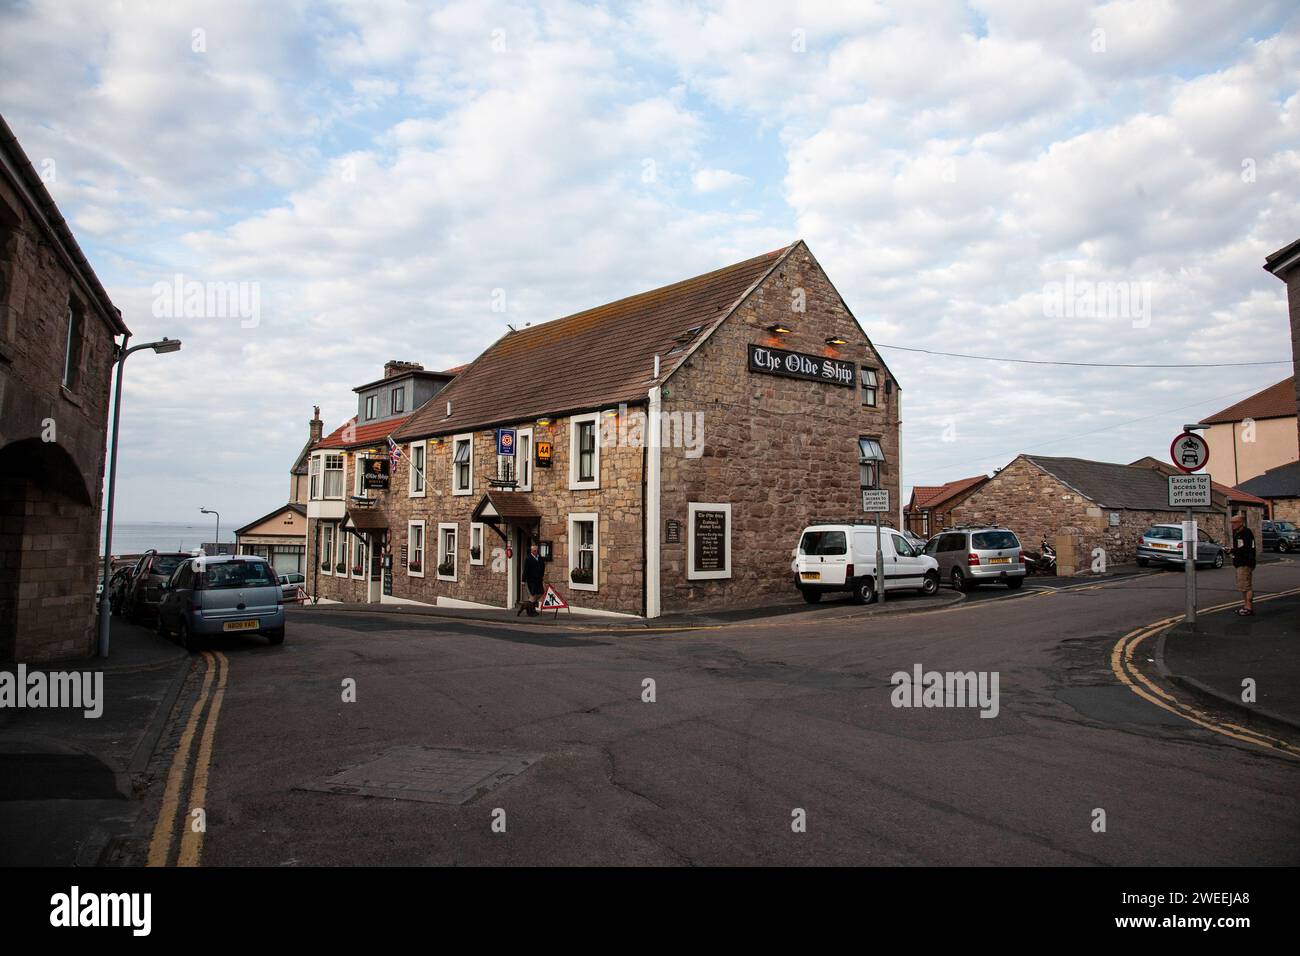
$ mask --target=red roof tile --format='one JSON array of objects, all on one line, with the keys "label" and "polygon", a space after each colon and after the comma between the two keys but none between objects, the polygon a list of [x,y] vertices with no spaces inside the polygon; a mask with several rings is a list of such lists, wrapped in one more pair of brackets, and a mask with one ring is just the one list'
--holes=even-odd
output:
[{"label": "red roof tile", "polygon": [[[794,245],[715,271],[503,336],[458,374],[436,397],[414,413],[395,439],[406,440],[586,410],[624,402],[644,402],[653,382],[653,356],[661,355],[661,382],[689,354],[685,348],[670,357],[667,353],[687,330],[699,328],[695,341],[730,314],[750,288]],[[450,401],[453,415],[445,414]]]},{"label": "red roof tile", "polygon": [[1263,419],[1295,416],[1297,412],[1297,403],[1294,375],[1202,420],[1200,424],[1224,423],[1240,421],[1247,419]]},{"label": "red roof tile", "polygon": [[394,432],[408,420],[408,417],[393,418],[358,426],[354,417],[324,438],[313,450],[338,448],[343,449],[380,444],[385,442],[386,437]]},{"label": "red roof tile", "polygon": [[913,497],[912,507],[919,508],[933,508],[948,501],[957,495],[969,490],[989,479],[986,475],[981,474],[967,478],[953,481],[940,486],[914,486],[912,491]]}]

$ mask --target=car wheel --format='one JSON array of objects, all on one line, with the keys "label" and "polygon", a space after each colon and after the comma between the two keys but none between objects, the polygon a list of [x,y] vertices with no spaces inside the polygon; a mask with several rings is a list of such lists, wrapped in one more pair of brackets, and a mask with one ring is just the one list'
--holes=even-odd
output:
[{"label": "car wheel", "polygon": [[270,644],[275,645],[281,645],[284,641],[285,635],[285,631],[284,627],[274,629],[264,632]]},{"label": "car wheel", "polygon": [[1139,556],[1136,560],[1136,564],[1140,567],[1146,568],[1149,564],[1148,559]]},{"label": "car wheel", "polygon": [[178,629],[180,643],[187,651],[196,652],[200,649],[198,640],[191,630],[186,620],[182,617]]},{"label": "car wheel", "polygon": [[1007,587],[1012,590],[1019,589],[1024,583],[1024,576],[1020,577],[1009,577],[1006,581]]},{"label": "car wheel", "polygon": [[1217,569],[1223,567],[1224,563],[1224,552],[1221,550],[1216,553],[1213,563],[1213,567]]},{"label": "car wheel", "polygon": [[937,593],[940,585],[939,577],[937,572],[931,571],[925,575],[921,590],[922,594],[929,596]]},{"label": "car wheel", "polygon": [[1290,552],[1291,546],[1289,542],[1284,539],[1279,539],[1276,548],[1277,552],[1285,554]]},{"label": "car wheel", "polygon": [[822,592],[815,590],[802,588],[800,589],[804,602],[811,604],[815,604],[820,602],[822,596]]},{"label": "car wheel", "polygon": [[952,587],[961,592],[966,592],[971,589],[971,585],[967,580],[964,574],[959,569],[954,568],[951,575],[951,579]]},{"label": "car wheel", "polygon": [[874,579],[870,577],[858,579],[853,588],[853,599],[855,603],[864,605],[874,603],[876,595]]}]

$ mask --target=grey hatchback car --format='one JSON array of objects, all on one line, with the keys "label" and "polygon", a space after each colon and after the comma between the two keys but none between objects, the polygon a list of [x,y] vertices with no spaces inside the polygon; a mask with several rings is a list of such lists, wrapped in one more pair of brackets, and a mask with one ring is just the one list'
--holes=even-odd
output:
[{"label": "grey hatchback car", "polygon": [[1013,590],[1023,586],[1026,574],[1025,558],[1018,537],[1010,529],[995,527],[959,527],[946,530],[928,540],[924,553],[938,560],[940,579],[960,591],[968,591],[982,583],[1002,583]]},{"label": "grey hatchback car", "polygon": [[214,555],[191,558],[181,565],[166,584],[158,610],[157,628],[163,636],[178,635],[183,646],[190,650],[197,650],[203,639],[221,634],[256,632],[264,634],[273,645],[283,643],[285,633],[283,593],[274,569],[264,558],[247,555]]}]

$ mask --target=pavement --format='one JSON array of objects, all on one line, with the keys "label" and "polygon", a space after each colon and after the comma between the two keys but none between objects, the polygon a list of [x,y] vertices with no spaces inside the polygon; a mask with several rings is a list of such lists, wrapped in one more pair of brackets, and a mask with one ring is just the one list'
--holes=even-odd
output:
[{"label": "pavement", "polygon": [[0,709],[0,866],[46,865],[87,866],[113,862],[115,846],[134,835],[144,822],[138,793],[146,786],[145,771],[163,732],[191,661],[190,654],[146,629],[113,619],[110,658],[72,661],[27,667],[27,671],[102,673],[103,711],[98,718],[87,718],[82,709]]},{"label": "pavement", "polygon": [[[1300,594],[1270,598],[1267,593],[1257,589],[1254,617],[1237,616],[1236,605],[1210,613],[1200,613],[1195,627],[1180,624],[1168,632],[1157,652],[1169,679],[1235,712],[1284,727],[1293,732],[1300,729]],[[1243,700],[1243,681],[1254,680],[1255,700]]]}]

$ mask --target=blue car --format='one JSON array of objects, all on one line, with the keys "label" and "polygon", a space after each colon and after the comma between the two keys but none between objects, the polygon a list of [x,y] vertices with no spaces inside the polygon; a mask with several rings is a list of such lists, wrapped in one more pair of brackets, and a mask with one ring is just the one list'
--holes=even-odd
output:
[{"label": "blue car", "polygon": [[283,592],[275,571],[265,558],[249,555],[214,555],[191,558],[180,565],[163,587],[157,621],[158,633],[169,637],[175,634],[186,649],[196,651],[207,638],[234,633],[261,633],[273,644],[282,644],[285,633]]}]

